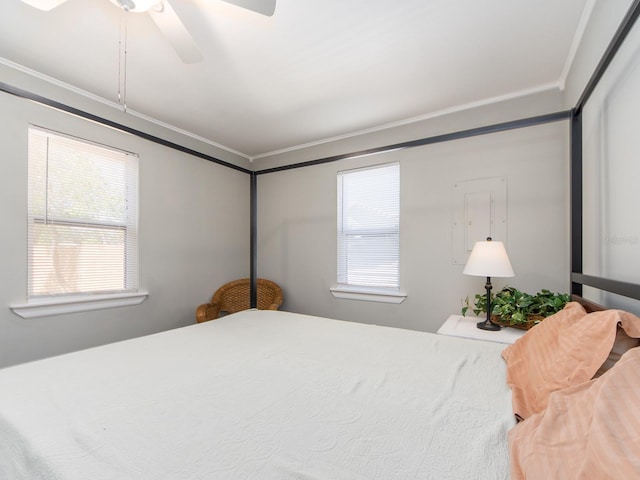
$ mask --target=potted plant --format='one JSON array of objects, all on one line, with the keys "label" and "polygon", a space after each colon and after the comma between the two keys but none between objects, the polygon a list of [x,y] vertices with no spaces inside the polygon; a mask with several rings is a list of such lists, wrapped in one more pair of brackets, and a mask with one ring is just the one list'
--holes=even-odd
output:
[{"label": "potted plant", "polygon": [[[503,325],[527,330],[549,316],[561,310],[570,299],[569,294],[554,293],[548,290],[544,289],[534,295],[523,292],[513,287],[506,287],[491,297],[491,317],[493,322]],[[473,306],[472,307],[467,296],[461,311],[464,316],[471,307],[476,316],[486,312],[486,293],[484,294],[476,294]]]}]

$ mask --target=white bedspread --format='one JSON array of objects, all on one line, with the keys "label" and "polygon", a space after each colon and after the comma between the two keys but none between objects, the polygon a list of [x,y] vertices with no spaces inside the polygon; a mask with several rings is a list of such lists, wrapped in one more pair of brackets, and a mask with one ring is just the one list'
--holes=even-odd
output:
[{"label": "white bedspread", "polygon": [[248,311],[210,322],[0,370],[0,479],[118,480],[211,479],[324,479],[433,479],[478,480],[508,479],[507,432],[514,424],[501,352],[503,345],[279,312]]}]

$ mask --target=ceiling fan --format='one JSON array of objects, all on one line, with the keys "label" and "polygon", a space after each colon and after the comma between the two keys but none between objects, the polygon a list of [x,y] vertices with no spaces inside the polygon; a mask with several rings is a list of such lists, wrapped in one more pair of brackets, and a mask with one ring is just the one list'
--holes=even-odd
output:
[{"label": "ceiling fan", "polygon": [[[138,13],[145,12],[149,14],[158,27],[163,33],[178,55],[184,63],[196,63],[202,60],[202,56],[193,38],[175,11],[171,6],[169,0],[108,0],[126,11]],[[263,15],[270,16],[274,13],[276,0],[222,0],[224,1],[258,13]],[[68,0],[21,0],[27,4],[41,10],[51,10]]]}]

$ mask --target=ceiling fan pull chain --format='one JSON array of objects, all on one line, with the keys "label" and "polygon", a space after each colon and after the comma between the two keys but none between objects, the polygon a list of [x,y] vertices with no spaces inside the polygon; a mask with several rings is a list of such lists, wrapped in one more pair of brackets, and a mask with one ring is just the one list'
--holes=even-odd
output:
[{"label": "ceiling fan pull chain", "polygon": [[122,35],[123,25],[122,15],[121,13],[119,24],[118,50],[118,77],[117,96],[118,104],[121,105],[121,80],[122,76],[121,74],[122,52]]},{"label": "ceiling fan pull chain", "polygon": [[125,21],[124,44],[124,61],[123,84],[123,110],[125,114],[127,110],[127,58],[128,50],[127,52],[128,28],[128,15],[129,13],[127,9],[125,9]]},{"label": "ceiling fan pull chain", "polygon": [[118,103],[123,106],[124,114],[127,109],[126,100],[127,55],[127,31],[128,9],[123,7],[123,13],[121,19],[119,31],[118,66]]}]

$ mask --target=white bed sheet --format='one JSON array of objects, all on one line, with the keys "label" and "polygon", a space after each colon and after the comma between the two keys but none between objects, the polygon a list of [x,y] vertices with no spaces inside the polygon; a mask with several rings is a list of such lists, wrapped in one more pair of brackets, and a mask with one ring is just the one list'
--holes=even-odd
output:
[{"label": "white bed sheet", "polygon": [[500,355],[504,345],[280,312],[247,311],[210,322],[0,370],[0,479],[118,480],[210,479],[330,479],[456,479],[509,479],[507,432],[514,424],[509,387],[505,384],[505,367]]}]

